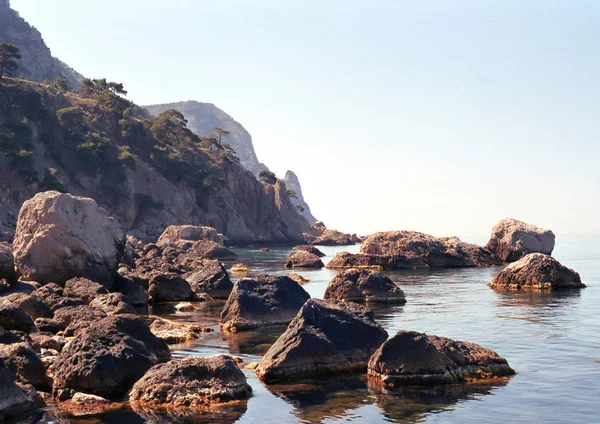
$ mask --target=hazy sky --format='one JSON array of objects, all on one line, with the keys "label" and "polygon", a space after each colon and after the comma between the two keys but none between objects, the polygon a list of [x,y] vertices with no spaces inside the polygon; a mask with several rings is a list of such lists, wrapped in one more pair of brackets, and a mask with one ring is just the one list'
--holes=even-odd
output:
[{"label": "hazy sky", "polygon": [[412,229],[439,235],[487,235],[499,219],[510,216],[552,229],[559,235],[600,232],[600,1],[594,0],[351,1],[181,0],[101,0],[11,0],[12,6],[42,33],[53,54],[83,74],[123,82],[133,101],[144,104],[191,100],[214,103],[238,120],[252,134],[258,157],[282,178],[287,168],[297,172],[313,213],[330,227],[363,234],[390,229]]}]

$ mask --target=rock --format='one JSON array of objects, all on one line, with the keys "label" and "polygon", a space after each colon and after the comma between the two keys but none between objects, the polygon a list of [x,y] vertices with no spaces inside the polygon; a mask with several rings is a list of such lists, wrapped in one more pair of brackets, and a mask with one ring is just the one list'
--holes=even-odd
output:
[{"label": "rock", "polygon": [[43,349],[52,349],[60,352],[64,346],[68,342],[64,338],[41,333],[31,333],[30,337],[34,343],[36,343]]},{"label": "rock", "polygon": [[586,286],[581,281],[579,274],[571,269],[564,266],[551,256],[539,253],[532,253],[515,262],[510,264],[503,269],[489,284],[490,287],[501,289],[517,290],[522,289],[554,289],[577,288],[583,288]]},{"label": "rock", "polygon": [[329,246],[333,246],[354,245],[360,241],[355,234],[353,235],[348,234],[335,230],[331,230],[327,229],[322,234],[311,241],[311,244],[316,245]]},{"label": "rock", "polygon": [[216,299],[227,299],[233,288],[233,284],[230,279],[225,269],[218,260],[203,260],[201,266],[195,271],[185,276],[193,291],[197,295],[204,293]]},{"label": "rock", "polygon": [[264,247],[259,250],[262,252],[268,252],[272,251],[272,249],[265,247]]},{"label": "rock", "polygon": [[118,275],[112,288],[113,292],[117,292],[125,295],[136,309],[140,309],[140,313],[147,312],[148,302],[148,296],[145,289],[135,281]]},{"label": "rock", "polygon": [[381,273],[372,271],[355,269],[350,269],[339,273],[332,279],[327,288],[324,295],[324,299],[359,302],[367,302],[399,303],[402,304],[406,303],[404,292],[391,280]]},{"label": "rock", "polygon": [[90,304],[90,306],[102,309],[107,315],[130,314],[135,314],[136,310],[130,300],[124,295],[120,293],[110,293],[96,297]]},{"label": "rock", "polygon": [[180,301],[191,300],[193,293],[189,283],[179,275],[171,273],[168,274],[161,274],[156,276],[150,280],[148,293],[156,302]]},{"label": "rock", "polygon": [[64,288],[63,295],[65,297],[78,298],[83,300],[87,304],[88,304],[99,295],[104,295],[109,293],[107,289],[103,286],[86,278],[74,278],[67,281]]},{"label": "rock", "polygon": [[311,280],[307,278],[306,278],[299,274],[295,273],[289,273],[285,275],[285,276],[291,279],[297,283],[301,285],[302,285],[309,282]]},{"label": "rock", "polygon": [[36,329],[33,319],[21,308],[5,298],[0,298],[0,326],[7,330],[22,331],[28,333]]},{"label": "rock", "polygon": [[145,408],[206,410],[228,402],[248,399],[253,389],[246,383],[246,378],[232,357],[228,355],[218,355],[210,357],[189,357],[172,361],[152,367],[134,386],[129,395],[130,401],[136,403]]},{"label": "rock", "polygon": [[190,248],[189,247],[188,253],[194,254],[201,258],[206,259],[231,260],[236,259],[237,255],[233,251],[229,249],[224,247],[218,243],[208,240],[199,240],[201,241],[194,242]]},{"label": "rock", "polygon": [[39,318],[35,320],[35,323],[40,332],[43,332],[55,334],[60,331],[64,330],[64,327],[53,319],[47,318]]},{"label": "rock", "polygon": [[46,369],[42,361],[37,355],[30,344],[25,342],[0,345],[0,358],[12,373],[17,377],[17,381],[23,384],[29,384],[40,390],[47,391],[51,391],[51,381],[46,374]]},{"label": "rock", "polygon": [[5,297],[8,300],[12,302],[19,307],[34,320],[38,318],[52,318],[54,314],[49,305],[43,300],[37,297],[23,293],[15,293]]},{"label": "rock", "polygon": [[514,371],[510,367],[505,359],[500,357],[496,352],[473,343],[456,341],[441,337],[410,331],[399,331],[396,335],[388,340],[374,353],[369,362],[368,369],[369,381],[387,387],[414,385],[433,385],[459,383],[477,380],[482,380],[513,375]]},{"label": "rock", "polygon": [[543,229],[523,222],[515,219],[503,219],[493,227],[491,238],[485,247],[494,253],[502,260],[506,262],[513,262],[518,260],[530,253],[541,253],[551,255],[555,245],[555,236],[552,231]]},{"label": "rock", "polygon": [[73,336],[80,330],[86,329],[92,324],[106,317],[107,315],[102,309],[86,305],[79,305],[77,306],[69,306],[61,308],[55,311],[53,322],[57,324],[64,332],[64,336],[69,337]]},{"label": "rock", "polygon": [[240,263],[241,264],[236,264],[232,265],[231,270],[232,273],[240,273],[245,274],[250,272],[250,268],[249,267],[245,265]]},{"label": "rock", "polygon": [[43,407],[45,404],[40,396],[34,388],[29,386],[21,386],[16,383],[14,376],[1,359],[0,361],[0,421],[10,422],[15,421],[19,418],[33,414],[39,408]]},{"label": "rock", "polygon": [[17,268],[24,279],[37,281],[41,283],[64,282],[75,277],[85,277],[97,282],[108,288],[112,285],[120,258],[124,247],[124,234],[116,220],[110,217],[105,210],[99,207],[93,199],[64,194],[54,191],[39,193],[24,203],[20,211],[13,246],[13,252]]},{"label": "rock", "polygon": [[9,243],[5,242],[0,242],[0,280],[5,279],[10,282],[14,282],[18,279],[18,275],[15,269],[14,258],[13,259],[12,247]]},{"label": "rock", "polygon": [[194,242],[202,240],[207,240],[221,244],[223,243],[223,235],[218,233],[216,229],[212,227],[202,226],[182,225],[176,226],[172,225],[172,226],[167,227],[158,240],[156,244],[159,248],[164,248],[170,246],[175,246],[187,250],[192,246]]},{"label": "rock", "polygon": [[381,269],[407,269],[427,267],[438,268],[489,266],[501,265],[501,260],[491,252],[480,246],[463,242],[455,237],[437,237],[413,231],[392,231],[376,233],[366,238],[362,245],[360,254],[354,255],[347,253],[337,254],[327,266],[329,268],[341,269],[346,268],[370,268],[381,267]]},{"label": "rock", "polygon": [[259,378],[268,383],[280,380],[291,380],[340,373],[365,372],[370,355],[387,339],[387,332],[374,321],[372,312],[360,305],[352,303],[343,305],[330,301],[311,299],[304,305],[285,331],[266,353],[256,371]]},{"label": "rock", "polygon": [[80,392],[76,392],[69,400],[60,403],[60,408],[65,410],[75,416],[95,415],[105,413],[108,411],[119,409],[123,406],[121,404],[112,402],[99,396]]},{"label": "rock", "polygon": [[289,323],[310,296],[302,287],[292,280],[286,277],[277,277],[262,275],[258,275],[255,279],[245,278],[238,281],[234,286],[221,314],[221,325],[225,330],[234,331],[241,331],[269,325],[276,325]]},{"label": "rock", "polygon": [[322,268],[324,265],[320,258],[316,255],[305,250],[300,250],[290,254],[287,259],[285,265],[286,268]]},{"label": "rock", "polygon": [[63,349],[54,365],[54,394],[58,395],[66,389],[92,394],[109,399],[117,398],[126,393],[153,365],[170,360],[170,353],[166,344],[151,333],[148,327],[141,318],[123,315],[109,317],[92,324],[67,345]]},{"label": "rock", "polygon": [[309,252],[319,257],[322,257],[327,256],[317,248],[315,246],[309,245],[298,245],[293,247],[294,250],[304,250]]},{"label": "rock", "polygon": [[5,288],[2,291],[0,288],[0,296],[4,297],[12,294],[19,293],[31,294],[35,290],[41,287],[40,283],[34,282],[14,281],[16,282],[7,283]]},{"label": "rock", "polygon": [[150,326],[150,331],[157,337],[169,344],[177,344],[189,342],[196,340],[199,336],[199,333],[202,332],[202,328],[198,326],[184,324],[160,318],[156,318]]},{"label": "rock", "polygon": [[190,302],[181,302],[176,305],[175,306],[176,311],[179,312],[191,312],[195,310],[196,309],[192,303]]}]

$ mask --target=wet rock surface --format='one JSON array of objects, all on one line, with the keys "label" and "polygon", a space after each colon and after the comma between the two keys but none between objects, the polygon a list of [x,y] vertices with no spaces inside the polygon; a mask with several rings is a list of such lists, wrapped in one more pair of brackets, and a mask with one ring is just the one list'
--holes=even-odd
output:
[{"label": "wet rock surface", "polygon": [[371,354],[387,339],[387,332],[374,321],[372,312],[362,306],[353,303],[344,305],[331,301],[310,299],[301,309],[286,330],[265,354],[256,371],[259,378],[266,382],[281,381],[314,377],[340,373],[365,372]]},{"label": "wet rock surface", "polygon": [[167,408],[200,410],[209,409],[230,402],[248,399],[252,391],[244,375],[230,355],[218,355],[204,358],[192,357],[175,360],[152,367],[134,386],[129,395],[129,400],[145,408],[154,409],[163,409]]},{"label": "wet rock surface", "polygon": [[539,253],[532,253],[515,262],[508,265],[489,283],[490,287],[498,289],[516,290],[523,289],[576,289],[585,287],[578,273],[571,269],[566,267],[550,256]]},{"label": "wet rock surface", "polygon": [[349,301],[358,302],[371,302],[394,303],[405,304],[406,300],[404,293],[394,282],[381,273],[372,271],[355,269],[351,269],[340,272],[332,279],[327,288],[324,295],[324,299]]},{"label": "wet rock surface", "polygon": [[387,387],[393,387],[411,385],[431,385],[460,383],[478,380],[485,380],[509,376],[514,374],[506,360],[493,351],[473,343],[456,341],[441,337],[410,331],[400,331],[381,346],[372,356],[369,361],[368,370],[369,381]]},{"label": "wet rock surface", "polygon": [[13,246],[13,254],[18,270],[24,279],[37,281],[41,283],[64,282],[74,277],[85,277],[100,283],[108,288],[112,285],[119,261],[123,252],[125,236],[117,221],[108,215],[106,211],[98,206],[93,199],[64,194],[54,191],[38,193],[38,194],[24,203],[20,211]]},{"label": "wet rock surface", "polygon": [[249,330],[260,326],[282,324],[290,322],[310,296],[299,284],[287,277],[278,277],[262,275],[258,275],[254,279],[246,278],[239,280],[235,285],[221,314],[221,324],[224,329],[231,331]]},{"label": "wet rock surface", "polygon": [[493,228],[491,237],[486,246],[487,249],[494,253],[502,260],[506,262],[513,262],[518,260],[530,253],[541,253],[551,255],[555,245],[555,236],[552,231],[540,228],[515,219],[503,219]]}]

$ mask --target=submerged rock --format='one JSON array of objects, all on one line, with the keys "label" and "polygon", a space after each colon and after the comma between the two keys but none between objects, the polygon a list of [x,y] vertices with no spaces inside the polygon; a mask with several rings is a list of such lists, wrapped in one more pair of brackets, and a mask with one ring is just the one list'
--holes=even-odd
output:
[{"label": "submerged rock", "polygon": [[221,406],[227,402],[244,400],[250,397],[252,389],[246,382],[246,378],[232,357],[228,355],[219,355],[210,357],[189,357],[172,361],[152,367],[134,386],[129,395],[130,401],[144,408],[205,410]]},{"label": "submerged rock", "polygon": [[157,337],[169,344],[177,344],[189,342],[196,340],[199,336],[199,333],[203,331],[201,327],[193,325],[189,325],[159,318],[154,320],[150,326],[150,331]]},{"label": "submerged rock", "polygon": [[305,250],[298,250],[298,251],[291,253],[288,257],[285,264],[285,268],[322,268],[324,265],[320,258],[316,255]]},{"label": "submerged rock", "polygon": [[508,265],[489,283],[490,287],[502,289],[510,289],[514,290],[523,289],[552,289],[575,288],[583,288],[586,286],[581,281],[579,274],[571,269],[564,266],[555,259],[550,256],[539,253],[532,253],[515,262]]},{"label": "submerged rock", "polygon": [[552,231],[543,229],[523,222],[515,219],[503,219],[493,228],[491,237],[486,246],[487,249],[494,253],[501,259],[506,262],[513,262],[518,260],[530,253],[541,253],[551,255],[555,245],[555,236]]},{"label": "submerged rock", "polygon": [[127,392],[144,373],[154,365],[171,359],[171,355],[165,342],[154,336],[141,318],[123,315],[105,318],[89,326],[67,345],[63,349],[54,365],[54,392],[57,397],[65,390],[78,391],[92,394],[109,399],[117,398]]},{"label": "submerged rock", "polygon": [[75,277],[86,277],[109,288],[113,283],[119,261],[123,252],[125,236],[117,221],[108,215],[104,209],[99,207],[93,199],[64,194],[54,191],[50,191],[37,194],[23,204],[19,214],[13,245],[13,253],[17,267],[24,279],[37,281],[41,283],[64,282]]},{"label": "submerged rock", "polygon": [[299,284],[287,277],[278,277],[262,275],[258,275],[255,279],[245,278],[238,281],[235,285],[221,314],[221,325],[225,330],[236,331],[249,330],[260,326],[285,324],[290,322],[310,296]]},{"label": "submerged rock", "polygon": [[495,352],[473,343],[450,340],[446,338],[409,331],[399,331],[396,335],[384,343],[370,358],[368,368],[368,375],[370,382],[386,387],[392,387],[410,385],[433,385],[459,383],[477,380],[484,380],[513,375],[514,371],[510,367],[505,359],[501,357]]},{"label": "submerged rock", "polygon": [[264,356],[256,372],[259,378],[267,383],[280,380],[300,379],[339,373],[365,372],[370,355],[387,339],[387,332],[374,321],[372,312],[362,306],[352,303],[343,305],[330,301],[310,299],[304,305],[279,339],[271,347]]},{"label": "submerged rock", "polygon": [[358,302],[373,302],[396,303],[405,304],[406,300],[404,293],[394,282],[381,273],[372,271],[355,269],[350,269],[339,273],[332,279],[327,288],[324,295],[324,299],[349,301]]}]

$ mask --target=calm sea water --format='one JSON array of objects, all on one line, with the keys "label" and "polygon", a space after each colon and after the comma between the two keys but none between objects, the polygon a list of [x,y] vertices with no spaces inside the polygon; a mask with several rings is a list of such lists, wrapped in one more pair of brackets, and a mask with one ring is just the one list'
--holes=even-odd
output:
[{"label": "calm sea water", "polygon": [[[245,408],[184,419],[169,417],[141,417],[128,411],[83,419],[76,422],[154,422],[331,423],[349,422],[357,423],[452,422],[466,423],[499,422],[600,422],[600,237],[559,238],[554,254],[559,261],[579,272],[588,287],[580,291],[548,293],[530,292],[499,293],[487,287],[487,283],[499,272],[500,268],[386,272],[406,292],[407,304],[403,306],[380,306],[375,308],[376,318],[392,336],[399,329],[419,331],[477,343],[494,350],[507,359],[518,374],[506,382],[495,385],[453,386],[419,390],[414,389],[383,395],[370,388],[363,377],[355,376],[291,385],[264,386],[251,371],[245,372],[254,394]],[[172,319],[195,322],[213,326],[216,332],[203,334],[194,344],[173,347],[174,357],[193,355],[206,356],[221,353],[228,353],[241,357],[245,363],[258,361],[286,327],[271,328],[249,333],[227,334],[219,333],[218,318],[224,302],[211,302],[191,314],[174,314],[165,309],[155,311]],[[291,250],[283,248],[264,253],[254,249],[237,249],[239,261],[249,265],[253,273],[284,274],[283,262]],[[321,297],[336,271],[322,270],[298,272],[312,281],[303,286],[314,297]],[[338,250],[358,251],[358,246],[337,248],[323,247],[325,264]]]}]

